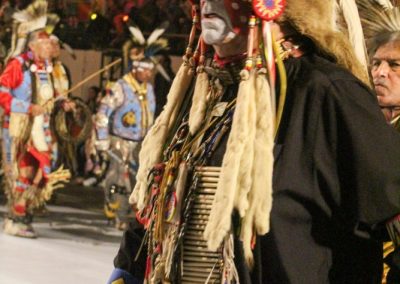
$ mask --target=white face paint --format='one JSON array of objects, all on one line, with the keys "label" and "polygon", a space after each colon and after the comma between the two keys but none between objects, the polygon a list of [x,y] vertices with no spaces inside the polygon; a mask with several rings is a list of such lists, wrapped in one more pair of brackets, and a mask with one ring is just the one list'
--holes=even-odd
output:
[{"label": "white face paint", "polygon": [[215,17],[210,19],[209,18],[202,20],[202,24],[203,38],[205,42],[206,43],[210,45],[215,45],[223,42],[226,37],[228,34],[227,27],[225,23],[222,19]]},{"label": "white face paint", "polygon": [[213,45],[218,45],[223,43],[226,39],[232,32],[232,26],[229,17],[225,8],[223,0],[202,0],[201,16],[201,20],[202,34],[204,40],[206,44]]}]

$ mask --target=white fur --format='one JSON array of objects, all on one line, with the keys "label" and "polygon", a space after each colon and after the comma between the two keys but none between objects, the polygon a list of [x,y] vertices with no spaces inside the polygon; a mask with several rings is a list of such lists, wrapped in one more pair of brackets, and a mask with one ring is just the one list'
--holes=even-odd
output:
[{"label": "white fur", "polygon": [[197,132],[204,120],[206,109],[207,97],[210,87],[209,81],[207,73],[203,71],[203,72],[198,73],[192,101],[192,105],[190,110],[189,119],[189,128],[192,135]]},{"label": "white fur", "polygon": [[24,131],[27,127],[29,122],[29,118],[28,114],[24,113],[11,112],[10,114],[9,133],[11,137],[16,138],[20,138],[24,135]]},{"label": "white fur", "polygon": [[251,78],[240,83],[238,93],[235,112],[233,119],[232,128],[228,139],[226,151],[223,159],[220,179],[218,183],[217,190],[210,214],[209,221],[205,229],[204,237],[208,242],[208,248],[215,251],[219,246],[229,230],[231,223],[231,215],[234,205],[238,188],[239,169],[247,138],[247,115],[249,108],[249,103],[248,94],[254,87],[254,82]]},{"label": "white fur", "polygon": [[256,122],[256,133],[254,141],[254,156],[253,165],[251,173],[252,181],[252,187],[248,197],[250,206],[246,214],[242,220],[240,237],[243,243],[244,252],[245,258],[249,266],[253,267],[253,256],[251,248],[251,242],[252,238],[255,233],[262,235],[269,231],[269,219],[272,202],[272,182],[273,160],[273,148],[274,144],[273,137],[273,131],[274,129],[271,100],[269,93],[270,88],[265,74],[258,74],[256,82],[257,87],[256,108],[257,117]]},{"label": "white fur", "polygon": [[256,75],[253,71],[249,78],[240,84],[232,128],[228,141],[227,148],[223,161],[219,183],[208,223],[203,236],[208,242],[208,249],[216,250],[228,232],[231,225],[231,215],[233,208],[237,209],[242,218],[240,237],[243,242],[245,258],[249,266],[253,266],[253,257],[251,247],[251,241],[254,234],[266,234],[269,230],[269,218],[272,205],[272,176],[273,164],[274,128],[271,96],[267,77],[264,73]]},{"label": "white fur", "polygon": [[146,136],[143,142],[141,151],[139,155],[139,167],[136,179],[136,184],[129,200],[132,204],[136,204],[137,208],[140,210],[144,208],[146,204],[145,204],[147,188],[147,176],[152,167],[161,160],[162,152],[166,137],[169,130],[176,118],[177,112],[189,87],[194,73],[190,72],[190,67],[185,63],[181,65],[181,66],[173,82],[167,98],[167,103],[159,117],[156,119],[155,123]]},{"label": "white fur", "polygon": [[40,151],[48,151],[49,147],[45,139],[45,134],[43,126],[44,122],[44,115],[37,115],[39,116],[35,116],[33,120],[32,131],[31,130],[32,135],[31,136],[33,144],[36,149]]},{"label": "white fur", "polygon": [[237,208],[239,213],[241,217],[245,216],[247,209],[248,211],[249,204],[248,195],[252,187],[252,178],[251,173],[253,165],[254,157],[254,143],[256,131],[256,107],[255,103],[256,97],[256,89],[255,74],[254,72],[250,74],[249,82],[250,80],[251,87],[245,96],[248,101],[248,106],[247,113],[241,115],[244,115],[247,123],[244,130],[239,129],[239,131],[243,131],[245,133],[246,137],[243,153],[240,162],[238,177],[238,191],[235,200],[234,207]]}]

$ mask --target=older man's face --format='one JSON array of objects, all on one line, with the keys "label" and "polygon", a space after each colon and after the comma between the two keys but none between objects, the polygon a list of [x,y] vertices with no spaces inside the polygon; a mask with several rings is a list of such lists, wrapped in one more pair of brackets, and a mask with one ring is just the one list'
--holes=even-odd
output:
[{"label": "older man's face", "polygon": [[229,16],[226,10],[223,0],[201,0],[201,21],[202,33],[205,43],[212,45],[218,45],[223,43],[227,38],[229,34],[233,32],[232,28],[232,24],[230,20]]},{"label": "older man's face", "polygon": [[44,60],[51,59],[53,54],[53,46],[51,40],[48,38],[40,38],[28,44],[31,50],[32,50],[36,57],[40,60]]},{"label": "older man's face", "polygon": [[372,60],[372,65],[371,72],[375,89],[378,96],[379,104],[383,107],[400,107],[400,42],[396,42],[392,43],[389,43],[378,48]]}]

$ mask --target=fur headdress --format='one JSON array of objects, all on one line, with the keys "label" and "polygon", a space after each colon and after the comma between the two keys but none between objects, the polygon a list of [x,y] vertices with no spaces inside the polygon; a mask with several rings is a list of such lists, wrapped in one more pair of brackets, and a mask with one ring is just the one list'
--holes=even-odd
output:
[{"label": "fur headdress", "polygon": [[341,66],[349,70],[357,77],[367,84],[369,81],[368,74],[364,68],[357,59],[349,41],[343,33],[339,32],[335,26],[335,3],[330,0],[316,0],[312,1],[306,0],[287,0],[287,4],[283,18],[289,22],[302,34],[311,39],[320,51],[336,61]]},{"label": "fur headdress", "polygon": [[21,11],[15,12],[13,15],[14,24],[13,25],[13,33],[12,38],[11,49],[6,59],[16,56],[24,51],[26,47],[28,39],[30,33],[37,30],[44,29],[46,25],[47,19],[47,1],[43,0],[36,0],[25,9]]}]

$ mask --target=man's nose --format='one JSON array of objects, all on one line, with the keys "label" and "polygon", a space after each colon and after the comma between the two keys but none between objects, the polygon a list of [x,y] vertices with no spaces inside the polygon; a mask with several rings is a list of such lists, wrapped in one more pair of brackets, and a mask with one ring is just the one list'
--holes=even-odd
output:
[{"label": "man's nose", "polygon": [[390,70],[390,67],[387,62],[380,62],[382,63],[378,66],[377,73],[379,77],[387,77]]}]

